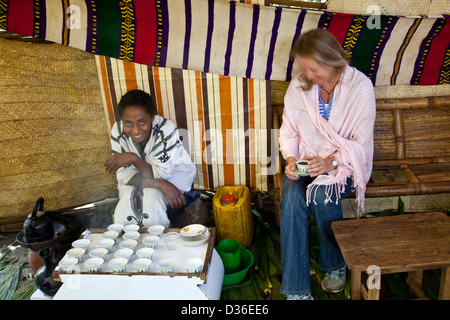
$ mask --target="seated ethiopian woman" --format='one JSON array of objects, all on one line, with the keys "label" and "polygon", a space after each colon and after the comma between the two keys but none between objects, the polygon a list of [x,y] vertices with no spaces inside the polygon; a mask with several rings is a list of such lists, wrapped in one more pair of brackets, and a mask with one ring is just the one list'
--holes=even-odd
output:
[{"label": "seated ethiopian woman", "polygon": [[186,207],[192,202],[190,192],[196,172],[196,168],[180,140],[178,131],[173,122],[156,114],[156,109],[152,97],[147,93],[141,90],[133,90],[126,93],[121,99],[118,105],[118,112],[120,120],[115,123],[112,129],[111,135],[112,155],[106,159],[104,165],[107,172],[116,174],[118,182],[119,200],[114,213],[114,222],[124,224],[136,223],[142,227],[146,227],[156,224],[160,224],[166,227],[170,225],[174,226]]}]

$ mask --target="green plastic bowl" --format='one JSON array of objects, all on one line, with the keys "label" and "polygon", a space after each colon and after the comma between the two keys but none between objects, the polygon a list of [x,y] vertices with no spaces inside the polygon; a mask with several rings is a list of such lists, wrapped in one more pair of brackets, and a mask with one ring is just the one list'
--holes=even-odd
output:
[{"label": "green plastic bowl", "polygon": [[241,265],[239,269],[239,271],[233,273],[225,274],[223,279],[223,283],[222,286],[224,287],[234,285],[240,283],[244,279],[248,272],[249,268],[253,265],[254,261],[254,257],[252,253],[247,249],[241,247],[240,251],[241,255]]},{"label": "green plastic bowl", "polygon": [[225,270],[225,274],[234,273],[240,271],[241,261],[241,247],[239,242],[233,239],[222,239],[219,243],[216,249],[220,256],[222,260]]}]

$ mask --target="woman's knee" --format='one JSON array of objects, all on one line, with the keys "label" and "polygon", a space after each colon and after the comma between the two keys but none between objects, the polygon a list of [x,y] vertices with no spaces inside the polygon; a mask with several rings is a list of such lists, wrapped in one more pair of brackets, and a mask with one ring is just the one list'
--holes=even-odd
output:
[{"label": "woman's knee", "polygon": [[329,195],[330,190],[325,187],[327,186],[317,186],[313,192],[312,199],[310,200],[309,207],[312,214],[319,228],[328,226],[334,221],[341,220],[343,215],[342,210],[341,200],[337,198],[335,193]]},{"label": "woman's knee", "polygon": [[294,181],[290,180],[283,184],[283,196],[280,204],[281,216],[281,222],[283,226],[291,225],[292,226],[302,223],[307,220],[309,216],[309,212],[307,207],[306,200],[305,190],[300,186],[299,187],[298,181]]},{"label": "woman's knee", "polygon": [[293,180],[289,179],[284,175],[282,183],[282,191],[283,195],[281,200],[288,203],[306,203],[306,188],[307,184],[301,179],[297,180]]}]

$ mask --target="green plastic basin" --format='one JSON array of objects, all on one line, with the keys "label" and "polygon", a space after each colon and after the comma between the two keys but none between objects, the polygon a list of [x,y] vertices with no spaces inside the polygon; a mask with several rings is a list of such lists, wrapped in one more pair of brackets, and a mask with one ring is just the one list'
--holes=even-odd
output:
[{"label": "green plastic basin", "polygon": [[253,265],[254,261],[254,257],[252,253],[247,249],[241,247],[240,251],[241,257],[241,264],[239,270],[233,273],[229,273],[224,275],[223,282],[222,286],[224,287],[234,285],[239,283],[244,279],[248,272],[249,268]]}]

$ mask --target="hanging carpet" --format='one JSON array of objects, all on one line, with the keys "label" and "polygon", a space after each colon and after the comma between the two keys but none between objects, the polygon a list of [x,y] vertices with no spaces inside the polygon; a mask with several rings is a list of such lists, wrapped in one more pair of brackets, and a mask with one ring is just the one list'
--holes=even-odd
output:
[{"label": "hanging carpet", "polygon": [[183,143],[197,167],[197,173],[194,183],[194,188],[211,190],[224,185],[246,185],[252,189],[264,191],[268,189],[268,176],[276,173],[276,157],[278,157],[277,131],[270,129],[272,124],[270,102],[270,81],[218,75],[207,73],[170,68],[153,67],[102,56],[96,56],[105,109],[110,128],[116,120],[116,109],[121,96],[128,91],[137,88],[148,92],[153,96],[157,106],[158,114],[173,121],[178,128]]},{"label": "hanging carpet", "polygon": [[212,0],[119,0],[0,0],[0,28],[23,35],[32,36],[81,49],[88,52],[152,66],[166,67],[259,79],[288,81],[298,71],[289,54],[294,38],[302,32],[316,28],[324,28],[333,33],[352,57],[351,64],[366,74],[376,86],[397,84],[430,85],[450,83],[450,23],[448,14],[434,17],[373,16],[290,9]]}]

